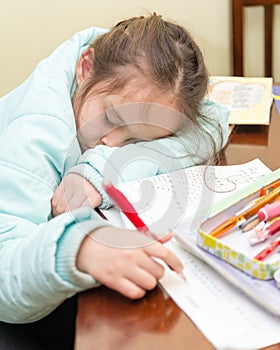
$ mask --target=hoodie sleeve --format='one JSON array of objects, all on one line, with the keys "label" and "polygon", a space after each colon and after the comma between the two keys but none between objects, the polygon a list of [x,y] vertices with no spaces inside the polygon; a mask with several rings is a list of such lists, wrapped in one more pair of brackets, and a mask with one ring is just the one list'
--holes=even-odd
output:
[{"label": "hoodie sleeve", "polygon": [[94,211],[88,208],[83,208],[59,216],[45,223],[37,225],[29,221],[9,215],[0,214],[1,227],[0,250],[1,279],[0,300],[0,320],[9,323],[26,323],[35,321],[47,315],[66,299],[80,291],[100,285],[93,277],[77,270],[75,262],[78,249],[86,235],[97,227],[108,225],[105,221],[97,217]]},{"label": "hoodie sleeve", "polygon": [[202,114],[208,117],[207,120],[202,120],[199,128],[189,122],[183,133],[178,135],[151,141],[125,145],[121,147],[108,147],[103,145],[99,145],[92,149],[86,151],[80,158],[75,166],[68,170],[69,173],[76,173],[86,178],[97,190],[101,195],[103,201],[100,208],[109,208],[112,204],[108,196],[103,189],[102,184],[103,178],[110,179],[113,183],[117,184],[178,170],[184,168],[203,163],[213,156],[213,149],[210,142],[212,136],[217,151],[222,150],[228,139],[228,119],[229,113],[225,108],[206,100],[202,102],[201,108]]},{"label": "hoodie sleeve", "polygon": [[[0,320],[9,323],[25,323],[37,320],[47,315],[66,299],[78,292],[99,285],[91,276],[78,270],[75,261],[81,243],[88,233],[98,227],[109,225],[106,221],[102,219],[91,208],[84,208],[64,214],[52,219],[50,202],[56,187],[60,181],[60,174],[64,166],[65,154],[73,136],[66,126],[59,120],[55,118],[37,115],[32,115],[16,119],[8,125],[1,135],[0,142],[0,148],[5,151],[0,153],[0,277],[1,284],[0,293]],[[32,134],[32,142],[28,139]],[[18,148],[18,143],[23,146]]]},{"label": "hoodie sleeve", "polygon": [[52,220],[51,211],[51,199],[65,171],[75,164],[80,155],[80,150],[77,144],[75,119],[73,113],[71,98],[75,88],[75,71],[76,63],[83,51],[92,40],[106,30],[98,28],[90,28],[75,35],[56,49],[48,58],[39,63],[30,77],[24,83],[0,99],[0,264],[0,321],[11,323],[23,323],[32,322],[46,316],[67,298],[80,291],[99,285],[98,281],[76,268],[76,258],[81,243],[88,233],[98,227],[109,225],[106,221],[102,220],[92,209],[86,208],[64,214]]}]

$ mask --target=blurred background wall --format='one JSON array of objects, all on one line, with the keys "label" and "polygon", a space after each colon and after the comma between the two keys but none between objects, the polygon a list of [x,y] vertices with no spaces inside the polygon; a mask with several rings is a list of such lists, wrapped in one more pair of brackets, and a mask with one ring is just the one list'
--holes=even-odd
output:
[{"label": "blurred background wall", "polygon": [[[47,56],[61,43],[69,38],[76,32],[91,26],[110,27],[120,20],[128,17],[145,14],[154,11],[184,26],[189,30],[200,45],[204,55],[209,71],[211,75],[232,75],[230,32],[231,25],[230,18],[230,0],[104,0],[100,1],[84,0],[0,0],[0,46],[1,50],[0,69],[0,96],[8,92],[22,82],[32,71],[38,62]],[[264,36],[262,30],[263,22],[261,8],[256,7],[246,10],[245,17],[246,38],[245,43],[245,76],[261,76],[263,72],[263,44]],[[274,57],[274,70],[273,74],[275,81],[280,81],[280,67],[279,52],[280,48],[276,46]],[[275,14],[275,32],[280,34],[280,8],[276,5]],[[249,59],[247,52],[253,52]],[[277,43],[277,34],[275,34],[275,42]]]}]

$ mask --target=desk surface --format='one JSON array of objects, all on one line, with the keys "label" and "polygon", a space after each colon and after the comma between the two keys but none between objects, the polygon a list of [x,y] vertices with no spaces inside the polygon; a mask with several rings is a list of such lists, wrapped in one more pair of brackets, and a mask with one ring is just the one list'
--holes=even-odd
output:
[{"label": "desk surface", "polygon": [[[79,297],[76,333],[75,350],[92,350],[99,349],[106,350],[117,349],[128,350],[159,349],[163,350],[178,349],[185,349],[214,350],[214,348],[188,317],[175,304],[163,290],[159,287],[148,293],[145,298],[137,301],[131,301],[112,291],[102,286],[96,289],[81,293]],[[226,164],[236,164],[259,158],[269,167],[274,170],[280,167],[280,117],[274,105],[272,106],[271,126],[239,126],[235,127],[225,152]],[[274,350],[280,350],[280,343],[265,349]]]}]

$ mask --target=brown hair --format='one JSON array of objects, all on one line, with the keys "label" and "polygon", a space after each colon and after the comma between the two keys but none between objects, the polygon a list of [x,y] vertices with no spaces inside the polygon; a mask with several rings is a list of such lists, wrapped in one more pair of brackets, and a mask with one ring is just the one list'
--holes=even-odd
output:
[{"label": "brown hair", "polygon": [[[108,32],[96,38],[91,46],[95,51],[94,61],[91,74],[79,94],[81,102],[93,91],[92,87],[98,85],[98,92],[107,94],[121,90],[137,73],[148,82],[163,92],[169,92],[173,97],[180,112],[200,128],[199,117],[208,123],[213,123],[201,114],[201,101],[207,92],[208,84],[208,74],[201,51],[186,29],[174,23],[165,20],[159,15],[154,13],[146,17],[142,16],[121,21]],[[210,143],[215,155],[216,151],[214,139],[208,134]],[[205,129],[201,130],[205,134]],[[124,69],[129,67],[133,69]]]}]

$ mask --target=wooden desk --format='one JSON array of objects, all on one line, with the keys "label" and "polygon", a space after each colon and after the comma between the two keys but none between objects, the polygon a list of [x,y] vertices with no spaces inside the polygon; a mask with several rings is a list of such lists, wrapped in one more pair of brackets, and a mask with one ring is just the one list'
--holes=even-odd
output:
[{"label": "wooden desk", "polygon": [[[75,350],[141,350],[146,349],[177,350],[213,350],[214,348],[188,317],[174,303],[165,292],[158,287],[154,290],[148,293],[146,297],[137,301],[131,301],[104,287],[82,293],[79,297],[76,333]],[[248,161],[258,157],[273,170],[280,167],[280,116],[273,105],[271,123],[269,127],[258,126],[236,127],[231,136],[230,141],[225,153],[227,164],[235,164]],[[274,350],[280,350],[280,343],[265,349]]]},{"label": "wooden desk", "polygon": [[236,164],[249,161],[256,158],[260,158],[267,166],[273,170],[280,168],[280,117],[274,103],[271,112],[271,121],[269,126],[235,126],[235,127],[230,137],[229,143],[226,149],[226,156],[227,164]]}]

